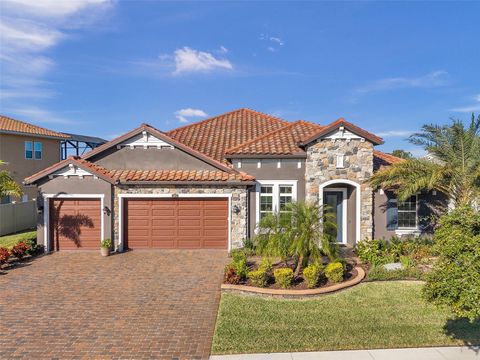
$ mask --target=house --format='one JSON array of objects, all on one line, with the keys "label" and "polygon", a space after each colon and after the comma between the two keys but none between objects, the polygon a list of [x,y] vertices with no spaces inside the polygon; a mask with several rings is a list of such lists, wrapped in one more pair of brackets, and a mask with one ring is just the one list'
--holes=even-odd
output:
[{"label": "house", "polygon": [[[22,185],[23,180],[27,177],[47,167],[60,161],[60,146],[62,140],[69,138],[69,136],[64,134],[31,124],[0,115],[0,159],[6,162],[7,166],[2,166],[2,170],[8,170],[15,181],[22,186],[23,195],[22,202],[36,197],[37,191],[36,187]],[[10,202],[10,198],[5,198],[0,201],[6,203]]]},{"label": "house", "polygon": [[381,138],[343,119],[323,126],[305,121],[290,122],[249,109],[240,109],[166,132],[145,124],[79,157],[71,157],[47,168],[26,179],[26,183],[39,185],[39,210],[38,241],[45,244],[47,250],[76,249],[98,249],[100,239],[112,238],[117,250],[148,248],[212,248],[231,249],[241,247],[245,239],[251,237],[259,220],[269,212],[287,212],[286,203],[303,200],[331,205],[337,222],[337,239],[339,243],[351,245],[368,238],[429,232],[430,203],[443,200],[440,193],[419,194],[404,202],[398,202],[391,193],[372,189],[367,181],[377,169],[403,160],[375,150],[375,146],[384,143]]}]

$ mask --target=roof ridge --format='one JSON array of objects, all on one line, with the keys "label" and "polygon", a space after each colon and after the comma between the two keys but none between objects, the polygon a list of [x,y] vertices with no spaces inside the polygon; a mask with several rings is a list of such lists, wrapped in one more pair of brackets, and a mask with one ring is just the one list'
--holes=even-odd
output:
[{"label": "roof ridge", "polygon": [[229,148],[225,150],[225,154],[226,154],[233,151],[238,150],[238,149],[256,142],[264,139],[271,135],[273,135],[285,129],[290,128],[296,124],[298,124],[298,120],[297,122],[293,122],[288,124],[281,128],[272,131],[260,136],[245,142],[233,147]]},{"label": "roof ridge", "polygon": [[167,134],[176,131],[180,130],[205,123],[211,121],[212,121],[220,117],[223,117],[231,114],[234,113],[242,111],[248,111],[267,118],[281,122],[285,122],[287,123],[289,122],[285,120],[271,115],[247,108],[243,107],[245,108],[240,108],[220,114],[189,124],[172,129],[167,132]]},{"label": "roof ridge", "polygon": [[[46,132],[57,134],[57,137],[60,137],[69,138],[70,136],[60,132],[48,129],[44,127],[26,122],[22,120],[17,119],[1,114],[0,115],[0,119],[3,118],[7,119],[7,120],[20,123],[33,130],[35,130],[34,128],[40,129]],[[23,134],[22,130],[17,132],[22,132]]]}]

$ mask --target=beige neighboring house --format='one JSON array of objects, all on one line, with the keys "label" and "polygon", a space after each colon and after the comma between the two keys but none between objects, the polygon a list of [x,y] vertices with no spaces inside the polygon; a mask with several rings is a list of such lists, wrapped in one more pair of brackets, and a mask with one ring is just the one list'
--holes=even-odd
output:
[{"label": "beige neighboring house", "polygon": [[[16,182],[20,184],[24,193],[21,201],[26,201],[37,197],[37,190],[36,186],[26,186],[22,184],[25,178],[61,160],[61,141],[71,136],[64,134],[8,117],[0,115],[0,159],[8,163],[6,166],[2,166],[2,169],[8,170]],[[1,203],[7,203],[14,199],[0,199]]]}]

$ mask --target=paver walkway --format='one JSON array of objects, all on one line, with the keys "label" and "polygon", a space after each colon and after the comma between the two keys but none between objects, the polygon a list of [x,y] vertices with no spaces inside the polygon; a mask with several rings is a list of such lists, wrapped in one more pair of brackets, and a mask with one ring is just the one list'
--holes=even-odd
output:
[{"label": "paver walkway", "polygon": [[105,359],[116,358],[141,359],[145,358],[186,359],[208,359],[220,296],[220,286],[227,255],[226,251],[201,250],[197,251],[173,250],[169,251],[133,251],[104,258],[97,252],[62,252],[40,257],[25,265],[0,274],[0,358],[50,359],[87,358]]},{"label": "paver walkway", "polygon": [[282,353],[260,354],[219,355],[211,356],[209,360],[476,360],[480,359],[480,346],[474,346],[468,347],[441,347],[421,348],[399,349],[351,350],[353,351],[333,351],[311,352]]}]

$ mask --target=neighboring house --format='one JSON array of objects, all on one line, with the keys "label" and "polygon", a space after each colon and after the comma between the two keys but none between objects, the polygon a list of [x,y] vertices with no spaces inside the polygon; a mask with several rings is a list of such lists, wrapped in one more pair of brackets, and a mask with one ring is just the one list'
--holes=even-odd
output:
[{"label": "neighboring house", "polygon": [[41,200],[38,233],[38,242],[45,244],[47,250],[72,249],[98,249],[100,239],[112,238],[117,250],[144,248],[214,248],[229,249],[241,247],[245,239],[254,235],[257,222],[268,213],[287,211],[286,204],[295,201],[310,201],[331,206],[337,218],[337,239],[340,243],[352,245],[363,239],[429,231],[429,223],[424,220],[431,213],[429,203],[443,200],[439,194],[420,194],[401,204],[387,192],[374,192],[367,182],[375,170],[401,160],[373,149],[383,143],[382,139],[342,119],[324,126],[304,121],[290,123],[275,117],[247,109],[241,109],[163,133],[147,123],[79,157],[68,158],[26,179],[27,183],[38,185]]},{"label": "neighboring house", "polygon": [[[2,169],[8,170],[16,182],[21,185],[24,194],[21,200],[26,201],[36,197],[37,193],[36,187],[22,185],[23,180],[27,177],[61,160],[60,155],[60,145],[62,140],[69,138],[70,136],[31,124],[0,115],[0,159],[8,163],[6,166],[2,166]],[[1,203],[9,203],[11,199],[3,198]]]}]

